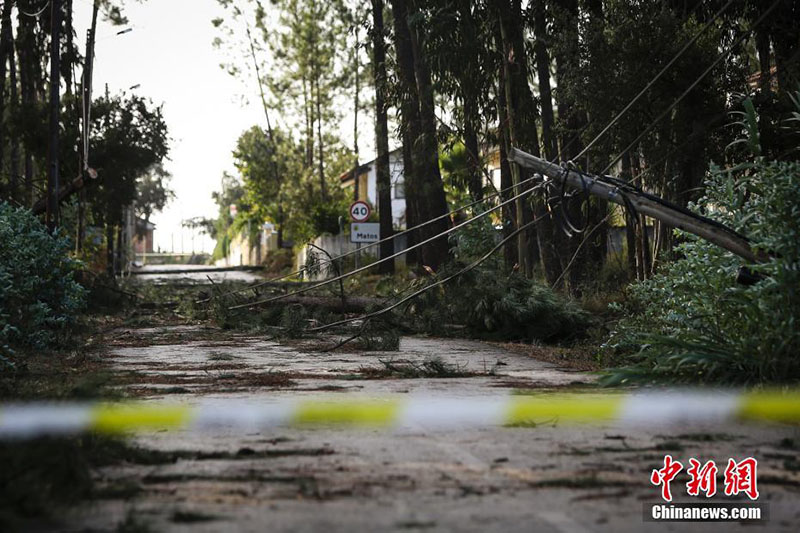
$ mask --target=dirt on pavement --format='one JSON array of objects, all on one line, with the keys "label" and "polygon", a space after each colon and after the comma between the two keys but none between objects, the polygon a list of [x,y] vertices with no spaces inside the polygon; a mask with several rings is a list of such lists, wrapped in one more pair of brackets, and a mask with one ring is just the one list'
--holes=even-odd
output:
[{"label": "dirt on pavement", "polygon": [[[722,427],[657,427],[633,430],[611,424],[599,426],[564,426],[554,419],[542,424],[518,427],[449,430],[421,425],[396,431],[326,427],[245,432],[233,427],[210,432],[167,431],[136,435],[132,442],[144,448],[166,452],[159,464],[130,462],[94,470],[100,498],[69,510],[58,528],[71,531],[542,531],[568,532],[601,531],[707,530],[709,526],[738,527],[738,523],[657,523],[643,521],[643,507],[659,501],[659,489],[649,482],[651,470],[662,467],[666,452],[686,463],[691,456],[724,464],[728,457],[758,457],[760,500],[769,504],[769,520],[746,528],[796,532],[800,523],[800,432],[793,426],[732,424]],[[545,394],[556,389],[585,392],[587,403],[599,392],[590,385],[595,376],[536,359],[520,351],[475,341],[403,337],[398,352],[318,351],[318,341],[275,342],[251,335],[202,326],[169,325],[156,327],[121,327],[106,334],[111,346],[104,357],[121,392],[144,400],[211,404],[233,399],[256,404],[283,398],[329,395],[373,399],[393,395],[445,396],[470,398],[514,393]],[[407,377],[386,371],[393,364],[416,364],[435,357],[457,370],[454,377]],[[684,490],[676,490],[676,501],[686,500]],[[736,501],[718,494],[718,501]]]}]

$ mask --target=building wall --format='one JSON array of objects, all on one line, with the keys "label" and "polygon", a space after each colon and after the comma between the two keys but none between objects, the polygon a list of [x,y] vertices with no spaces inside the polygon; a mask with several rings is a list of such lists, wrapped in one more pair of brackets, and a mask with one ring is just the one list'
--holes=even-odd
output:
[{"label": "building wall", "polygon": [[277,234],[273,233],[268,235],[265,231],[261,231],[258,242],[251,246],[248,237],[241,233],[232,240],[229,247],[229,253],[225,258],[215,261],[215,266],[221,267],[242,266],[254,266],[261,265],[266,258],[267,254],[278,249],[277,242]]},{"label": "building wall", "polygon": [[[391,203],[393,226],[401,229],[406,227],[406,205],[404,189],[403,163],[401,150],[390,151],[390,163]],[[359,175],[359,199],[369,202],[373,207],[377,207],[377,174],[375,160],[364,165],[367,169]],[[355,183],[351,179],[341,183],[343,187],[352,189]]]},{"label": "building wall", "polygon": [[150,229],[147,229],[144,235],[134,234],[133,245],[134,252],[138,254],[145,253],[154,253],[154,246],[153,242],[154,236],[154,231]]},{"label": "building wall", "polygon": [[[350,235],[340,234],[338,235],[326,235],[318,237],[312,242],[315,246],[324,250],[334,258],[357,249],[357,245],[350,242]],[[306,262],[310,253],[315,252],[319,254],[319,251],[310,246],[304,246],[295,258],[297,271],[302,269]],[[371,246],[362,243],[361,257],[372,262],[379,254],[379,245]],[[404,251],[407,247],[407,239],[405,234],[392,240],[395,254]],[[334,275],[333,273],[324,271],[311,279],[325,279]],[[395,258],[395,265],[405,265],[405,253]],[[352,267],[355,254],[342,260]],[[321,259],[328,259],[325,255],[321,253]]]}]

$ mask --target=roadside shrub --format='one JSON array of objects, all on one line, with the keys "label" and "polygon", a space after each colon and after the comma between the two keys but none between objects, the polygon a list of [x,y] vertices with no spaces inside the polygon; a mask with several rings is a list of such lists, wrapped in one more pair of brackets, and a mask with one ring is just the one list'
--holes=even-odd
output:
[{"label": "roadside shrub", "polygon": [[744,265],[762,278],[751,286],[738,285],[734,279],[743,260],[705,241],[684,233],[679,234],[686,242],[676,249],[681,258],[667,265],[663,271],[649,280],[630,286],[628,302],[622,307],[628,317],[620,322],[606,346],[608,350],[634,354],[628,357],[629,366],[612,372],[606,379],[607,384],[621,384],[637,381],[671,381],[734,384],[796,382],[800,377],[800,231],[800,162],[768,161],[758,158],[753,162],[729,170],[713,169],[706,183],[706,194],[694,208],[750,237],[752,247],[766,257],[765,263]]},{"label": "roadside shrub", "polygon": [[[408,308],[417,328],[433,334],[446,333],[445,325],[463,325],[473,336],[490,339],[555,342],[583,337],[592,324],[591,316],[572,301],[562,297],[538,281],[530,280],[515,272],[504,273],[503,256],[496,252],[474,269],[443,285],[429,291],[418,298]],[[500,240],[499,231],[488,217],[466,227],[450,240],[455,261],[430,278],[422,278],[412,285],[412,291],[447,277],[488,253]]]},{"label": "roadside shrub", "polygon": [[496,270],[480,268],[459,279],[447,291],[447,301],[451,303],[453,316],[461,323],[480,336],[508,340],[542,341],[550,342],[584,337],[592,322],[590,315],[573,302],[558,295],[548,287],[535,280],[530,280],[515,272],[508,275],[499,274]]},{"label": "roadside shrub", "polygon": [[0,357],[11,354],[14,347],[44,348],[52,345],[74,325],[77,313],[83,308],[85,300],[85,290],[72,278],[80,263],[68,256],[69,243],[66,238],[51,236],[43,225],[26,209],[16,209],[4,202],[0,207]]}]

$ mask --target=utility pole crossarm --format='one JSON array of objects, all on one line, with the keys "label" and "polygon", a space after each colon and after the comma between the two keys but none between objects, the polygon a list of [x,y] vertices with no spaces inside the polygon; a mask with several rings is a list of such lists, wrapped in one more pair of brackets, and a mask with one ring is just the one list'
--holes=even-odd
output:
[{"label": "utility pole crossarm", "polygon": [[756,254],[752,249],[747,239],[720,224],[689,213],[664,201],[657,201],[636,190],[622,190],[617,186],[572,170],[566,170],[560,166],[512,147],[509,153],[509,160],[550,178],[560,185],[564,179],[568,186],[623,206],[628,202],[637,212],[671,226],[691,233],[727,250],[752,263],[763,262],[764,258]]}]

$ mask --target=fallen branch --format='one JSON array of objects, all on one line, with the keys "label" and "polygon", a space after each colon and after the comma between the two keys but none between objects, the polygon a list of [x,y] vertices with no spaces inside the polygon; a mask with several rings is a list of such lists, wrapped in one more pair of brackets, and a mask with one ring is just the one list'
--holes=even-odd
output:
[{"label": "fallen branch", "polygon": [[343,299],[339,297],[305,296],[289,296],[280,301],[276,301],[260,303],[254,303],[253,306],[284,306],[294,304],[299,304],[308,306],[319,307],[330,309],[345,313],[360,313],[365,311],[371,307],[381,306],[386,303],[384,299],[371,297],[346,297]]}]

